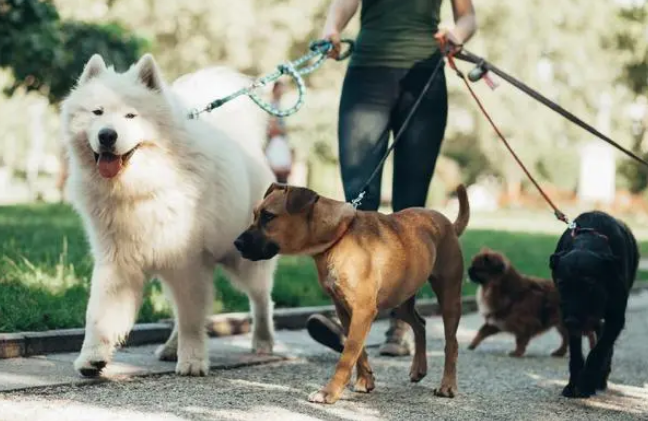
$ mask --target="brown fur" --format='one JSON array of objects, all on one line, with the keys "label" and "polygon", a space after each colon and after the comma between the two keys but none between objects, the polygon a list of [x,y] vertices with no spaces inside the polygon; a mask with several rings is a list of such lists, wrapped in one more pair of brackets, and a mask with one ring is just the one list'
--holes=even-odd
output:
[{"label": "brown fur", "polygon": [[[480,311],[486,320],[469,346],[472,351],[486,338],[500,332],[512,333],[516,339],[516,348],[508,354],[515,357],[522,357],[530,340],[554,327],[558,330],[562,340],[560,347],[552,352],[552,356],[562,357],[566,354],[568,347],[568,333],[561,321],[559,294],[552,280],[520,274],[505,256],[499,253],[486,248],[473,257],[469,272],[471,279],[481,285],[477,295]],[[590,330],[587,334],[592,349],[596,341],[596,334]]]},{"label": "brown fur", "polygon": [[244,256],[248,246],[242,243],[251,242],[249,257],[266,258],[275,250],[282,254],[310,255],[315,259],[320,284],[333,300],[347,337],[342,355],[332,378],[325,387],[309,396],[310,402],[335,403],[350,379],[353,368],[357,369],[356,391],[368,392],[375,388],[374,378],[363,344],[379,310],[395,308],[398,316],[413,328],[415,339],[415,353],[410,372],[410,380],[418,383],[427,373],[425,322],[414,306],[414,295],[428,281],[438,297],[444,322],[446,343],[444,371],[440,387],[434,391],[437,396],[454,397],[457,392],[456,366],[458,353],[456,334],[461,313],[461,287],[464,269],[459,237],[466,227],[469,219],[469,205],[465,188],[460,185],[457,191],[460,204],[459,214],[454,224],[439,212],[422,208],[411,208],[389,215],[376,212],[356,211],[350,204],[322,197],[313,191],[305,188],[273,184],[268,190],[264,200],[255,211],[255,221],[242,236],[241,247]]}]

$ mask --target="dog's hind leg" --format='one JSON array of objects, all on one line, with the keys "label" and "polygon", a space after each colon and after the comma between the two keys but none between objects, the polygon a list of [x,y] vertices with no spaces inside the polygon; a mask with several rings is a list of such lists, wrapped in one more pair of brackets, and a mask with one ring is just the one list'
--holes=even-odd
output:
[{"label": "dog's hind leg", "polygon": [[173,314],[174,318],[173,329],[166,342],[155,350],[155,356],[161,361],[178,361],[178,312],[172,292],[165,282],[160,282],[162,289],[167,300],[173,309]]},{"label": "dog's hind leg", "polygon": [[462,311],[461,304],[461,279],[463,270],[460,264],[454,267],[446,269],[446,273],[433,275],[429,280],[439,302],[444,324],[445,342],[445,354],[444,371],[441,383],[439,388],[433,391],[436,396],[453,398],[457,393],[457,374],[458,342],[456,336]]},{"label": "dog's hind leg", "polygon": [[[197,262],[180,269],[165,271],[161,277],[172,293],[176,312],[177,340],[177,358],[176,373],[180,375],[203,376],[209,372],[209,359],[207,349],[207,338],[205,324],[207,314],[213,303],[213,269],[207,265]],[[173,340],[173,332],[169,340]]]},{"label": "dog's hind leg", "polygon": [[519,335],[515,337],[516,343],[516,347],[514,351],[509,352],[509,356],[514,357],[522,357],[526,351],[526,349],[530,340],[530,337],[525,335]]},{"label": "dog's hind leg", "polygon": [[425,319],[420,315],[415,306],[415,297],[412,297],[395,310],[397,317],[410,325],[414,333],[415,345],[415,351],[410,371],[410,380],[413,382],[418,382],[426,376],[427,372],[426,336]]},{"label": "dog's hind leg", "polygon": [[116,345],[126,337],[131,329],[141,302],[145,278],[143,273],[138,270],[129,270],[115,266],[107,266],[97,265],[93,270],[90,295],[86,316],[86,322],[85,337],[80,354],[74,363],[74,367],[82,376],[91,377],[97,377],[111,359]]},{"label": "dog's hind leg", "polygon": [[238,289],[246,293],[250,301],[250,305],[253,321],[253,330],[252,351],[261,354],[269,354],[273,352],[274,340],[273,304],[271,294],[274,281],[274,274],[277,263],[277,258],[269,260],[254,262],[238,256],[228,258],[222,262],[223,267],[233,285]]}]

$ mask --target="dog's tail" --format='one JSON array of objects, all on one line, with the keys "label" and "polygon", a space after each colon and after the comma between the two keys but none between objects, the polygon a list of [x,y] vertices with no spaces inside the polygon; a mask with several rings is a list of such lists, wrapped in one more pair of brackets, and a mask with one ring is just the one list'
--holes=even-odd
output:
[{"label": "dog's tail", "polygon": [[459,210],[457,218],[454,223],[455,231],[458,237],[462,234],[467,226],[470,218],[470,207],[467,192],[465,187],[463,184],[459,184],[456,191],[459,203]]}]

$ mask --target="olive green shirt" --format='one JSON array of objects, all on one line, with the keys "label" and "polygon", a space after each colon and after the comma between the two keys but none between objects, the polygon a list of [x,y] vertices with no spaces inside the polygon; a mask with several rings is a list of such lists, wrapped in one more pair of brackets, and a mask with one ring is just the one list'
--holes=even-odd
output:
[{"label": "olive green shirt", "polygon": [[350,66],[382,66],[400,68],[408,68],[421,61],[431,57],[439,48],[434,38],[440,19],[440,9],[442,0],[362,0],[360,28]]}]

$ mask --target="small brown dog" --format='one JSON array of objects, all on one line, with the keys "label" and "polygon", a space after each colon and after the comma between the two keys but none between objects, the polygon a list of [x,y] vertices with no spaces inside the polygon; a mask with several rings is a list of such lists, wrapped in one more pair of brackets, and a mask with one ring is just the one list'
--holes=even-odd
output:
[{"label": "small brown dog", "polygon": [[425,321],[414,306],[414,295],[428,280],[439,300],[445,331],[445,365],[440,387],[433,392],[438,396],[454,397],[457,392],[456,366],[458,354],[457,330],[461,314],[461,292],[464,267],[459,238],[469,222],[469,204],[465,188],[461,185],[457,190],[460,207],[457,220],[453,223],[439,212],[422,208],[410,208],[390,215],[355,210],[351,204],[322,197],[310,189],[274,184],[268,190],[263,201],[255,210],[253,224],[237,238],[235,245],[245,258],[252,260],[269,259],[277,254],[313,256],[317,268],[319,283],[332,299],[347,336],[342,354],[332,378],[325,387],[309,396],[310,402],[335,403],[350,380],[353,368],[358,368],[354,391],[369,392],[375,388],[374,377],[363,344],[379,310],[395,308],[399,317],[412,327],[415,339],[415,352],[410,372],[410,380],[418,383],[427,373]]},{"label": "small brown dog", "polygon": [[[556,326],[562,340],[560,347],[552,352],[552,356],[561,357],[566,354],[568,347],[568,333],[561,321],[559,303],[559,294],[552,280],[533,277],[521,274],[515,269],[504,255],[484,247],[473,259],[468,271],[471,281],[478,284],[477,301],[480,313],[484,316],[485,322],[469,346],[472,351],[486,338],[500,332],[512,333],[516,339],[516,348],[508,354],[512,357],[523,357],[530,339]],[[590,331],[587,335],[592,349],[596,341],[595,333]]]}]

